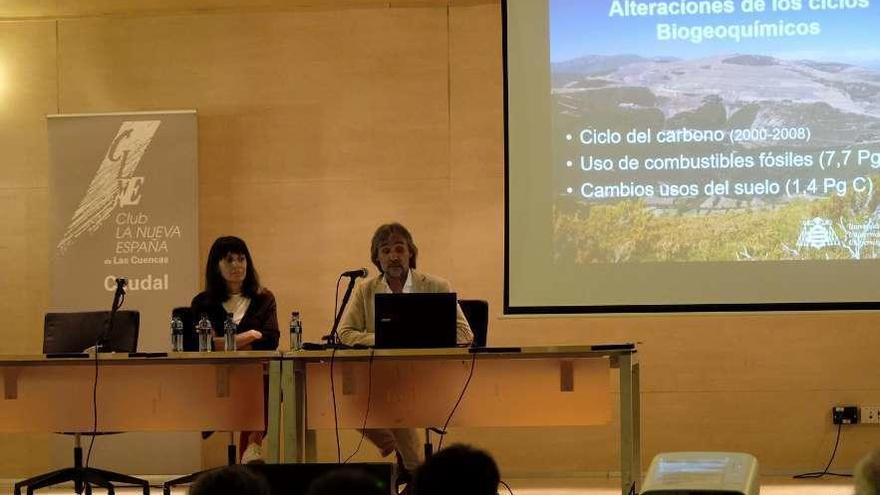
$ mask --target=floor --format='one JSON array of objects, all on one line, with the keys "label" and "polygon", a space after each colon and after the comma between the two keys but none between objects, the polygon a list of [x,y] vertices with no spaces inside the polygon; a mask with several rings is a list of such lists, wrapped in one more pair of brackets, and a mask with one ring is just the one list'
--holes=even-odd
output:
[{"label": "floor", "polygon": [[[600,478],[571,478],[569,479],[511,479],[506,481],[510,486],[514,495],[616,495],[620,494],[617,480]],[[819,480],[795,480],[785,477],[763,477],[761,487],[761,495],[849,495],[853,493],[851,479],[833,478]],[[69,495],[74,493],[72,487],[37,491],[37,495]],[[133,489],[117,489],[116,495],[141,495],[140,491]],[[10,483],[0,483],[0,493],[5,494],[14,492]],[[185,487],[173,491],[173,495],[184,495],[186,491]],[[162,494],[161,488],[152,488],[151,494]],[[107,492],[95,489],[94,493],[101,495]],[[500,494],[505,495],[507,490],[501,487]]]}]

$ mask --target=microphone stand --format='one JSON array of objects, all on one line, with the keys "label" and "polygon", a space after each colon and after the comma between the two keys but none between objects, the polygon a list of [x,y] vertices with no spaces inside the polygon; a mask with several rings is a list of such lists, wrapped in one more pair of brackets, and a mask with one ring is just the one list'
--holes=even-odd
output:
[{"label": "microphone stand", "polygon": [[121,306],[125,295],[125,287],[128,281],[124,278],[116,278],[116,288],[110,311],[109,322],[107,329],[99,337],[95,345],[95,349],[96,355],[107,343],[114,327],[115,317],[118,310]]},{"label": "microphone stand", "polygon": [[338,312],[335,316],[333,326],[330,333],[322,338],[322,339],[327,341],[326,348],[334,348],[336,349],[349,348],[339,341],[338,328],[343,314],[351,295],[357,277],[349,277],[349,282],[343,297],[341,305]]}]

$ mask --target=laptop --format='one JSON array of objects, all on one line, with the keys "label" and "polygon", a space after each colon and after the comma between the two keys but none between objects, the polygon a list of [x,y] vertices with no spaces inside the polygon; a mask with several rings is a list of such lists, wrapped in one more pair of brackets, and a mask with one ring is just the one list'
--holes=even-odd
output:
[{"label": "laptop", "polygon": [[405,348],[440,348],[456,346],[457,297],[456,293],[409,293],[395,294],[381,293],[375,295],[375,347],[388,349]]}]

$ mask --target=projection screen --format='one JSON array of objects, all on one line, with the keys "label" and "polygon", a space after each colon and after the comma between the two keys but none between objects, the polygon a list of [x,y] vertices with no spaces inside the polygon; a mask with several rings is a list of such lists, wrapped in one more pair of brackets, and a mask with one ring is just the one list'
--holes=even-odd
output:
[{"label": "projection screen", "polygon": [[875,26],[880,25],[877,0],[508,0],[501,5],[504,22],[506,194],[505,313],[562,313],[831,309],[876,309],[880,294],[880,43]]}]

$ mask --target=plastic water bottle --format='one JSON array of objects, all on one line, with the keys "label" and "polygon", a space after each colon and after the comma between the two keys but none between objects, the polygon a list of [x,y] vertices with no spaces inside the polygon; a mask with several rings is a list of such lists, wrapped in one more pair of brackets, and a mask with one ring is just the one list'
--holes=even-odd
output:
[{"label": "plastic water bottle", "polygon": [[199,348],[199,352],[206,352],[211,351],[212,343],[213,327],[206,313],[202,313],[196,328],[198,336]]},{"label": "plastic water bottle", "polygon": [[175,315],[171,320],[172,351],[177,352],[181,352],[185,349],[183,343],[184,337],[184,325],[183,321],[180,317]]},{"label": "plastic water bottle", "polygon": [[290,326],[290,350],[302,350],[302,323],[299,311],[293,311],[291,315]]},{"label": "plastic water bottle", "polygon": [[226,319],[224,323],[224,339],[225,347],[224,345],[226,351],[236,351],[236,343],[235,336],[237,332],[237,326],[233,319],[233,313],[226,313]]}]

